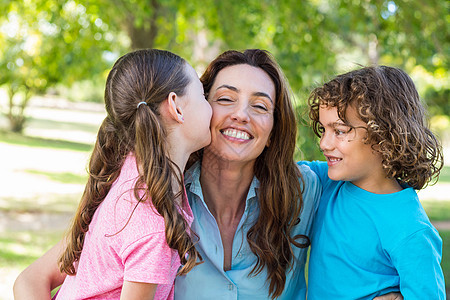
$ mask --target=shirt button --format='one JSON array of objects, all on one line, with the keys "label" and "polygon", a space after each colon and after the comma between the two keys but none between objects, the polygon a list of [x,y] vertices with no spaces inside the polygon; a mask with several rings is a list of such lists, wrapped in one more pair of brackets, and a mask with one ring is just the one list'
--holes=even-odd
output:
[{"label": "shirt button", "polygon": [[234,288],[233,284],[229,283],[231,284],[228,284],[228,288],[230,291],[234,289]]}]

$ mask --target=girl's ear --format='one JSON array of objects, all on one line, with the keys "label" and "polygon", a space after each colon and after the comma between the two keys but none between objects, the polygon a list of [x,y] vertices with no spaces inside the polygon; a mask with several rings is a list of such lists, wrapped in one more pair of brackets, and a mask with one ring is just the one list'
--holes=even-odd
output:
[{"label": "girl's ear", "polygon": [[184,123],[184,119],[182,110],[180,106],[179,105],[178,106],[179,98],[176,93],[172,92],[171,92],[167,98],[166,100],[168,105],[168,111],[170,116],[177,122],[181,124]]}]

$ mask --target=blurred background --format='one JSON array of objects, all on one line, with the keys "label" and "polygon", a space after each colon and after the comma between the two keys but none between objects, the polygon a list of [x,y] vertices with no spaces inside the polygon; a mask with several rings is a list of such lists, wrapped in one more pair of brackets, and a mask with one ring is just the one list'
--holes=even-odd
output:
[{"label": "blurred background", "polygon": [[449,55],[450,1],[441,0],[372,0],[296,0],[192,0],[188,1],[166,0],[0,0],[0,295],[0,299],[12,299],[12,284],[20,271],[42,254],[62,237],[76,208],[86,181],[86,167],[99,125],[105,116],[103,105],[103,93],[106,76],[116,59],[130,50],[142,48],[157,48],[170,50],[187,59],[201,75],[208,63],[224,50],[232,49],[261,48],[270,51],[284,70],[294,92],[299,119],[298,149],[295,159],[321,159],[316,139],[308,125],[305,103],[310,90],[340,73],[349,71],[362,65],[385,64],[402,68],[411,75],[428,110],[430,126],[443,143],[446,162],[438,182],[419,192],[419,196],[428,214],[444,239],[443,269],[450,289],[450,96]]}]

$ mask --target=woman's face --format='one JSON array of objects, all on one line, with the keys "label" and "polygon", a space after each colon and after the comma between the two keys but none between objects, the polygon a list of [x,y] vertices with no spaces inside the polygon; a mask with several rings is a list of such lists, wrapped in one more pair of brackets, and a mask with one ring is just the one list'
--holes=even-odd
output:
[{"label": "woman's face", "polygon": [[273,128],[275,103],[275,85],[267,74],[261,69],[245,64],[224,67],[217,75],[209,93],[208,98],[212,108],[213,114],[211,121],[211,143],[205,150],[205,155],[212,154],[223,160],[241,162],[254,162],[270,142],[270,134]]}]

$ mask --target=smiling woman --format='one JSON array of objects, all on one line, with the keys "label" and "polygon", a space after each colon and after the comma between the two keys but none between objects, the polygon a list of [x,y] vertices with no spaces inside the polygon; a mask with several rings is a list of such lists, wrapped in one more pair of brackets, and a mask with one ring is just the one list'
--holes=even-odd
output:
[{"label": "smiling woman", "polygon": [[269,143],[269,138],[273,125],[273,119],[275,92],[275,87],[268,74],[259,68],[243,64],[228,67],[219,72],[208,94],[208,98],[214,112],[211,122],[211,129],[212,141],[211,146],[205,149],[206,153],[212,152],[226,160],[250,161],[255,160]]},{"label": "smiling woman", "polygon": [[204,261],[185,276],[179,276],[175,282],[175,299],[213,299],[220,295],[225,295],[231,299],[305,299],[306,289],[304,270],[310,229],[320,190],[317,178],[308,167],[297,168],[293,160],[296,134],[296,123],[288,85],[279,67],[268,52],[260,50],[247,50],[243,52],[229,51],[222,54],[211,63],[201,78],[213,111],[211,123],[211,144],[203,149],[199,159],[189,170],[185,176],[188,197],[194,216],[192,227],[200,239],[196,245]]}]

